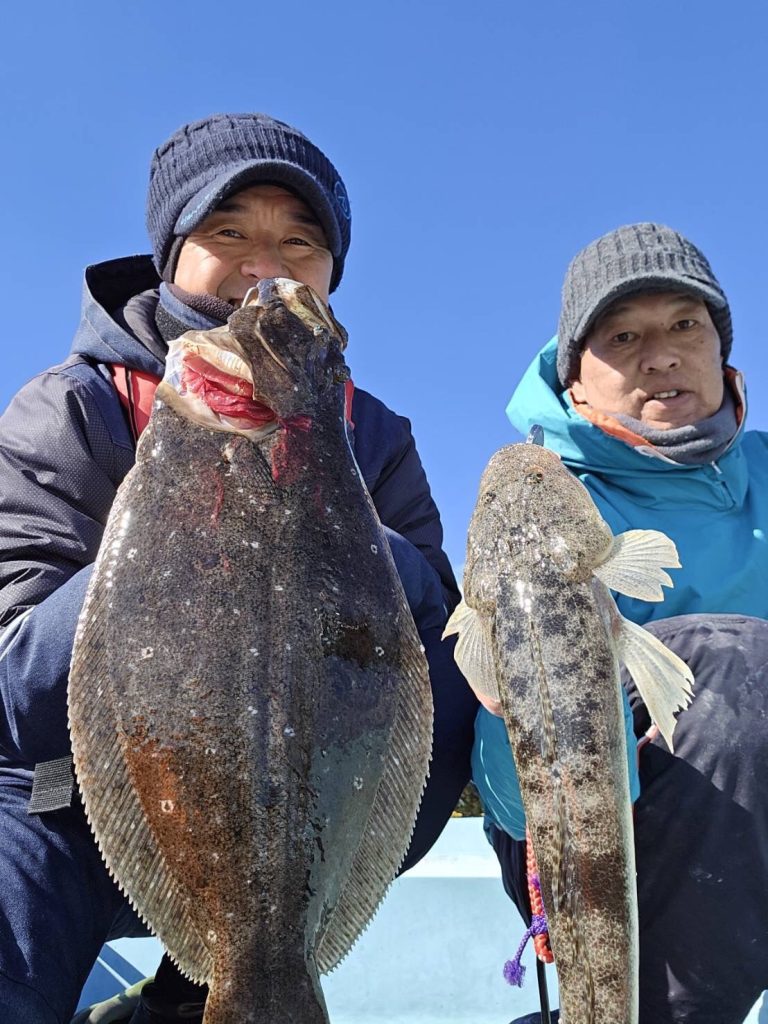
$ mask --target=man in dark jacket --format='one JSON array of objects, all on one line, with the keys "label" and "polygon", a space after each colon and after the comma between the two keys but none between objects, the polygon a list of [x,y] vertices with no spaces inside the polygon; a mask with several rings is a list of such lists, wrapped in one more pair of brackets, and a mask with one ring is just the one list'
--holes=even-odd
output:
[{"label": "man in dark jacket", "polygon": [[[73,790],[66,708],[67,672],[76,623],[108,513],[119,485],[131,465],[153,383],[163,372],[168,341],[191,329],[220,327],[259,278],[282,276],[308,283],[326,301],[341,279],[350,238],[350,208],[342,180],[326,156],[297,130],[261,114],[219,115],[185,126],[154,153],[146,214],[154,255],[113,260],[86,270],[82,318],[69,358],[23,387],[0,420],[0,928],[0,1005],[9,1024],[63,1024],[72,1016],[81,988],[105,939],[144,932],[107,872]],[[365,391],[355,390],[351,410],[356,458],[384,526],[428,657],[435,702],[435,742],[430,779],[404,868],[418,861],[439,835],[468,777],[475,702],[453,666],[450,648],[439,642],[446,615],[459,599],[455,580],[442,546],[442,528],[407,422]],[[133,1023],[201,1019],[205,990],[190,986],[165,959],[154,984],[146,987]]]}]

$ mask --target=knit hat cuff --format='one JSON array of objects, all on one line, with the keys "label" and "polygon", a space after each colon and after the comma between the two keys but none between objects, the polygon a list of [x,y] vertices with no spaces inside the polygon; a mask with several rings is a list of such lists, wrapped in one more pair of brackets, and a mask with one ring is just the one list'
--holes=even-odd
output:
[{"label": "knit hat cuff", "polygon": [[681,292],[694,294],[714,310],[726,309],[728,305],[722,293],[705,283],[687,276],[666,273],[643,276],[635,275],[614,283],[601,295],[595,296],[593,302],[583,311],[580,319],[577,323],[570,339],[580,344],[591,330],[599,316],[621,297],[643,292],[663,292],[680,290]]},{"label": "knit hat cuff", "polygon": [[234,193],[259,182],[281,185],[297,193],[317,216],[326,238],[330,252],[335,258],[341,254],[342,242],[336,218],[324,188],[305,170],[297,165],[278,160],[251,160],[231,167],[208,184],[189,200],[181,212],[175,224],[175,235],[186,237],[225,199]]}]

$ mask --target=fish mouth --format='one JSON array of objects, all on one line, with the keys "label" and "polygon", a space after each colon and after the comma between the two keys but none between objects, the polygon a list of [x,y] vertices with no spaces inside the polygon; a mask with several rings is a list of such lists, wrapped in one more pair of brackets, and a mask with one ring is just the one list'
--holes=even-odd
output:
[{"label": "fish mouth", "polygon": [[[245,308],[252,305],[265,307],[273,303],[278,303],[283,305],[309,328],[317,333],[319,329],[326,329],[338,338],[342,352],[347,345],[347,332],[335,318],[327,306],[310,286],[288,278],[264,278],[247,291],[239,308]],[[265,349],[278,364],[286,369],[285,365],[264,339],[260,338]]]},{"label": "fish mouth", "polygon": [[306,419],[308,410],[331,386],[349,381],[349,371],[341,354],[347,343],[347,334],[320,297],[307,284],[287,278],[269,278],[261,281],[246,293],[241,308],[230,317],[228,329],[253,368],[255,387],[267,391],[266,402],[275,408],[281,421],[295,418]]}]

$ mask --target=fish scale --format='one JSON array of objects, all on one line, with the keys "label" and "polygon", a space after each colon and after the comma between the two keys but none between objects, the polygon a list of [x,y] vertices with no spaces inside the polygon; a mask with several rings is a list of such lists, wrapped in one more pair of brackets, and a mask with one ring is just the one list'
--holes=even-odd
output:
[{"label": "fish scale", "polygon": [[213,361],[221,347],[250,361],[260,400],[277,410],[271,425],[248,434],[207,426],[208,411],[165,381],[137,451],[137,463],[117,493],[78,627],[70,676],[69,712],[76,771],[90,823],[110,871],[185,974],[210,988],[204,1024],[327,1024],[319,972],[330,969],[345,955],[375,911],[405,854],[426,776],[431,744],[431,693],[426,662],[381,525],[359,474],[346,433],[339,335],[308,288],[279,281],[262,283],[257,304],[234,314],[227,331],[191,332],[177,344]]}]

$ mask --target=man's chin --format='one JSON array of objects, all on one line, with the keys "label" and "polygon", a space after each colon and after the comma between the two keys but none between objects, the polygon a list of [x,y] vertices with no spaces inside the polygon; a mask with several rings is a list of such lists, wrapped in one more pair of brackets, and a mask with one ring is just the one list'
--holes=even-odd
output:
[{"label": "man's chin", "polygon": [[648,428],[658,430],[671,430],[690,425],[697,421],[689,416],[683,416],[675,417],[669,416],[665,417],[661,416],[654,416],[650,417],[643,417],[642,421]]},{"label": "man's chin", "polygon": [[660,422],[652,420],[651,421],[643,420],[642,422],[650,429],[662,431],[673,430],[690,424],[683,422],[678,423],[667,421]]}]

